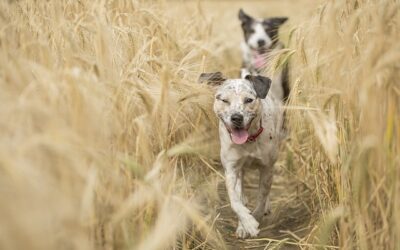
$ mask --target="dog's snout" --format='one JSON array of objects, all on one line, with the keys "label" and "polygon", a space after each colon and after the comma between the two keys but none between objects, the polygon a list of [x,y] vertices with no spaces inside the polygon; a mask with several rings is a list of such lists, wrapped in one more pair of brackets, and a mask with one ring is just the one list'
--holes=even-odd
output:
[{"label": "dog's snout", "polygon": [[234,125],[237,126],[241,126],[243,121],[243,115],[239,114],[235,113],[237,114],[234,114],[231,116],[231,120]]},{"label": "dog's snout", "polygon": [[266,43],[265,40],[261,39],[257,41],[259,47],[261,47],[265,46]]}]

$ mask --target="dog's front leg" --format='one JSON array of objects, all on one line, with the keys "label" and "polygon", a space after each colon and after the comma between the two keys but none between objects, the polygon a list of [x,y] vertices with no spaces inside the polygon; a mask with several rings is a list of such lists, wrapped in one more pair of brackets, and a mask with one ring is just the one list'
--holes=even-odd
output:
[{"label": "dog's front leg", "polygon": [[259,169],[260,173],[259,186],[259,191],[257,199],[257,204],[252,214],[257,220],[260,224],[264,214],[265,212],[266,214],[269,207],[269,195],[271,189],[273,176],[273,167],[271,167],[267,165],[264,166]]},{"label": "dog's front leg", "polygon": [[250,210],[244,206],[242,201],[241,196],[237,191],[238,191],[237,187],[241,186],[241,180],[240,171],[243,171],[239,168],[236,168],[232,162],[227,162],[223,164],[225,169],[226,185],[232,209],[237,215],[239,220],[238,227],[236,232],[237,236],[241,238],[245,238],[249,235],[253,237],[257,236],[259,232],[258,226],[259,224],[255,218],[251,214]]},{"label": "dog's front leg", "polygon": [[248,200],[246,196],[244,195],[243,180],[243,169],[241,168],[239,169],[237,169],[237,180],[235,186],[235,191],[239,196],[241,199],[243,205],[246,206],[248,202]]}]

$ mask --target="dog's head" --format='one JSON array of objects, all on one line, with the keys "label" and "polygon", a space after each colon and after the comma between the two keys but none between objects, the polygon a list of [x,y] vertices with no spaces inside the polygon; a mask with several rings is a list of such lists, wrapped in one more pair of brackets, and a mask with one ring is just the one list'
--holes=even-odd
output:
[{"label": "dog's head", "polygon": [[244,35],[245,41],[250,48],[257,51],[262,52],[269,48],[278,41],[278,30],[281,25],[285,23],[289,19],[286,17],[275,17],[259,20],[247,15],[241,8],[239,12],[239,17],[243,31]]},{"label": "dog's head", "polygon": [[199,82],[205,82],[216,87],[216,91],[214,103],[214,111],[219,118],[223,123],[230,134],[233,142],[237,144],[242,144],[246,142],[249,136],[248,130],[250,127],[254,118],[260,115],[262,107],[260,100],[266,98],[268,92],[271,85],[271,81],[269,78],[261,76],[253,76],[249,75],[244,79],[227,79],[219,72],[214,73],[204,73],[200,75]]}]

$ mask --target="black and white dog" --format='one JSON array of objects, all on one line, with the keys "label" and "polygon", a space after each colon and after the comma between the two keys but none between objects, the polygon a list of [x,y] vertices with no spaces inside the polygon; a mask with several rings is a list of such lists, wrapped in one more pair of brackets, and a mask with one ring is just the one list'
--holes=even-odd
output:
[{"label": "black and white dog", "polygon": [[[269,67],[267,59],[269,54],[275,50],[284,49],[284,45],[278,40],[278,31],[280,26],[285,23],[288,19],[287,17],[275,17],[263,19],[257,19],[250,16],[240,9],[239,13],[239,17],[244,35],[244,40],[241,45],[243,56],[243,63],[241,73],[241,78],[245,78],[248,75],[259,75],[261,72]],[[283,70],[272,77],[272,83],[271,90],[274,94],[277,97],[284,101],[286,101],[289,95],[290,90],[288,80],[288,68],[286,64]]]}]

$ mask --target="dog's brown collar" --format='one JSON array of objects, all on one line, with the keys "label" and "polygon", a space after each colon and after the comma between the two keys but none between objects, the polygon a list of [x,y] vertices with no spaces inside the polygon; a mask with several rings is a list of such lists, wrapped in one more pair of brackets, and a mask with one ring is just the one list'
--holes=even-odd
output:
[{"label": "dog's brown collar", "polygon": [[259,137],[257,136],[260,136],[264,129],[263,129],[262,125],[262,121],[260,118],[260,127],[256,133],[252,135],[250,135],[247,139],[246,143],[248,142],[252,142],[257,141],[255,140]]}]

